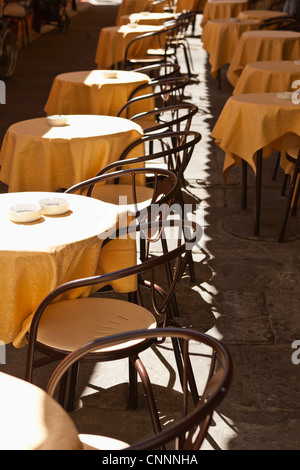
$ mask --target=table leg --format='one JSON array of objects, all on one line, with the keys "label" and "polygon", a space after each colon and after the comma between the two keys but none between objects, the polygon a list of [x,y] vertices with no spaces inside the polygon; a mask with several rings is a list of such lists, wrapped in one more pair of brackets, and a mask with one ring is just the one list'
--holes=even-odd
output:
[{"label": "table leg", "polygon": [[256,191],[255,212],[254,231],[254,235],[257,236],[259,235],[260,225],[260,221],[261,191],[262,169],[262,149],[261,149],[257,152],[256,173]]},{"label": "table leg", "polygon": [[248,165],[246,161],[244,160],[242,160],[242,209],[247,209],[247,171]]},{"label": "table leg", "polygon": [[217,76],[217,88],[220,89],[221,87],[221,71],[222,70],[218,69]]}]

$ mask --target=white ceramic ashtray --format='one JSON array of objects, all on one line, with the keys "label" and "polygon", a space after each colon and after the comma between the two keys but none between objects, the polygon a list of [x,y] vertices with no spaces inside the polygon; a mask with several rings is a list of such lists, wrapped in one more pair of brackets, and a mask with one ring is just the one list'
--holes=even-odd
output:
[{"label": "white ceramic ashtray", "polygon": [[118,76],[118,72],[114,71],[105,71],[104,73],[103,71],[103,76],[108,79],[117,78]]},{"label": "white ceramic ashtray", "polygon": [[63,115],[53,115],[47,117],[47,121],[50,126],[63,126],[67,124],[67,117]]},{"label": "white ceramic ashtray", "polygon": [[40,206],[36,204],[31,204],[25,203],[23,204],[17,204],[14,206],[10,207],[9,212],[9,217],[11,221],[20,223],[33,222],[37,220],[41,217],[41,208]]},{"label": "white ceramic ashtray", "polygon": [[294,60],[294,64],[299,65],[300,65],[300,60]]},{"label": "white ceramic ashtray", "polygon": [[292,99],[292,96],[294,92],[278,92],[280,93],[276,93],[276,97],[279,99],[287,100]]},{"label": "white ceramic ashtray", "polygon": [[66,213],[69,209],[69,204],[67,200],[62,198],[56,197],[48,197],[50,198],[45,198],[39,201],[39,202],[41,209],[42,214],[47,215],[58,215]]}]

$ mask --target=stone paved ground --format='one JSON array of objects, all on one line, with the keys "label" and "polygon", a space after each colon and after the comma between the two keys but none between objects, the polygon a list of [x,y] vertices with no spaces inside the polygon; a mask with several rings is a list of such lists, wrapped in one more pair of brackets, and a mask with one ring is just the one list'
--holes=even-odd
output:
[{"label": "stone paved ground", "polygon": [[[178,288],[181,325],[205,331],[223,340],[231,350],[235,363],[235,378],[229,395],[216,412],[208,440],[205,444],[205,449],[252,450],[287,450],[300,449],[299,366],[292,362],[292,343],[300,338],[300,269],[299,240],[289,241],[290,230],[287,234],[287,242],[280,244],[275,241],[279,228],[285,201],[280,195],[282,175],[272,182],[275,155],[264,161],[263,186],[262,240],[246,235],[251,234],[254,178],[249,176],[249,210],[241,215],[241,178],[240,167],[231,172],[226,186],[222,179],[223,152],[216,147],[210,136],[212,128],[232,90],[226,79],[226,67],[222,72],[221,89],[217,89],[216,82],[210,77],[207,53],[202,48],[198,16],[195,36],[190,41],[195,69],[199,76],[199,83],[190,86],[188,92],[200,109],[192,126],[203,134],[202,141],[195,151],[186,175],[188,182],[186,202],[193,205],[194,217],[204,225],[204,235],[195,253],[197,281],[195,285],[191,285],[186,275]],[[113,24],[119,3],[106,1],[95,5],[83,5],[72,19],[70,30],[61,34],[54,30],[40,37],[20,52],[16,72],[7,83],[7,105],[1,106],[0,125],[0,139],[12,122],[44,115],[43,109],[52,81],[56,74],[69,71],[94,68],[94,58],[100,26]],[[81,383],[84,390],[80,409],[72,415],[81,432],[103,432],[103,427],[117,437],[128,440],[141,436],[148,421],[145,405],[142,399],[139,409],[128,416],[125,405],[127,373],[124,364],[114,364],[92,368],[87,367],[82,375]],[[0,370],[20,377],[24,377],[25,349],[17,350],[7,346],[7,364],[0,366]],[[168,383],[169,403],[175,403],[176,387],[170,387],[169,378],[161,363],[162,370],[158,369],[153,383],[161,393]],[[45,387],[50,372],[48,368],[36,374],[36,383]],[[101,412],[101,421],[95,412],[96,408]],[[299,217],[293,222],[299,228]],[[85,389],[87,379],[92,386]]]}]

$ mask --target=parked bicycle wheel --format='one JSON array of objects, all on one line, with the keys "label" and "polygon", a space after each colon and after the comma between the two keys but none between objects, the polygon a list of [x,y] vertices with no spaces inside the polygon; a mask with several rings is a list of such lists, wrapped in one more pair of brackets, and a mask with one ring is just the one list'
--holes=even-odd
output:
[{"label": "parked bicycle wheel", "polygon": [[15,38],[13,32],[8,28],[3,27],[0,31],[0,78],[3,79],[9,78],[14,72],[17,60],[17,48]]}]

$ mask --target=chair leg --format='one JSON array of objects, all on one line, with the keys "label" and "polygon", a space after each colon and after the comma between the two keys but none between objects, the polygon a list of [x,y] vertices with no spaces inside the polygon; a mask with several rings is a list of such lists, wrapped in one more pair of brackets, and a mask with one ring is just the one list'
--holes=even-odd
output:
[{"label": "chair leg", "polygon": [[272,179],[274,182],[276,179],[278,170],[281,156],[281,152],[278,152],[273,174]]},{"label": "chair leg", "polygon": [[242,208],[243,210],[247,209],[247,177],[248,165],[246,161],[244,160],[242,160]]},{"label": "chair leg", "polygon": [[65,402],[67,386],[68,376],[68,372],[66,372],[62,377],[60,381],[59,388],[58,398],[58,402],[64,409],[65,407]]},{"label": "chair leg", "polygon": [[257,153],[257,165],[256,172],[257,170],[256,179],[256,194],[255,213],[254,230],[254,234],[255,236],[259,236],[260,228],[260,220],[261,198],[261,191],[262,169],[262,150],[260,149]]},{"label": "chair leg", "polygon": [[298,204],[298,202],[300,194],[300,187],[299,174],[298,177],[298,183],[296,183],[297,188],[294,197],[294,203],[293,201],[291,212],[291,216],[296,216]]},{"label": "chair leg", "polygon": [[69,390],[67,406],[67,411],[70,412],[74,411],[75,405],[75,399],[76,387],[78,375],[78,371],[79,365],[77,361],[76,363],[74,363],[71,369],[71,374],[70,379]]},{"label": "chair leg", "polygon": [[131,358],[129,358],[129,392],[128,396],[127,409],[136,409],[138,406],[138,388],[137,375],[137,371]]},{"label": "chair leg", "polygon": [[[294,205],[297,201],[299,197],[299,190],[300,184],[298,180],[298,186],[297,184],[297,180],[300,168],[300,156],[298,156],[298,158],[296,162],[294,172],[292,178],[291,184],[286,207],[284,218],[279,237],[278,241],[283,243],[287,222],[290,211],[293,199],[294,193],[295,195]],[[297,185],[296,195],[295,193],[296,185]]]},{"label": "chair leg", "polygon": [[286,174],[285,173],[283,183],[281,191],[281,196],[284,197],[285,195],[285,193],[286,189],[289,176],[290,175]]},{"label": "chair leg", "polygon": [[136,369],[137,370],[142,382],[146,396],[153,427],[155,433],[161,432],[161,427],[159,419],[158,412],[150,380],[147,372],[142,362],[139,357],[134,357],[136,358],[132,358]]}]

